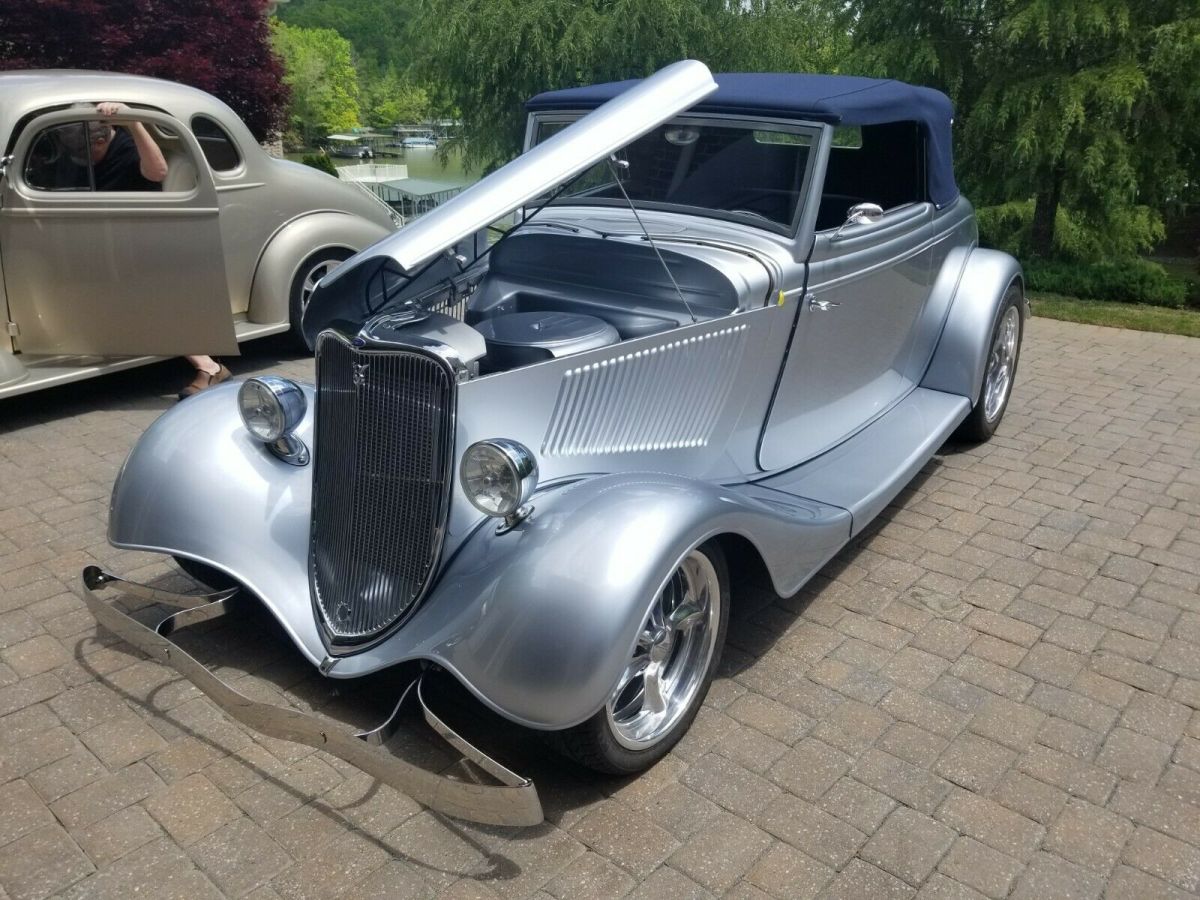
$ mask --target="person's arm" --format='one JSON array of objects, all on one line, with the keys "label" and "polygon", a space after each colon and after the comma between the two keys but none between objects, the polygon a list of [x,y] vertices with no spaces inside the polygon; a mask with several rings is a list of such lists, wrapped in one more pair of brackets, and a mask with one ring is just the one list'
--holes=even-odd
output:
[{"label": "person's arm", "polygon": [[[162,183],[167,176],[168,167],[161,149],[140,122],[130,122],[126,127],[133,140],[139,156],[139,169],[142,176],[149,181],[156,183]],[[97,111],[106,116],[121,116],[128,113],[128,108],[124,104],[113,102],[104,102],[97,104]]]}]

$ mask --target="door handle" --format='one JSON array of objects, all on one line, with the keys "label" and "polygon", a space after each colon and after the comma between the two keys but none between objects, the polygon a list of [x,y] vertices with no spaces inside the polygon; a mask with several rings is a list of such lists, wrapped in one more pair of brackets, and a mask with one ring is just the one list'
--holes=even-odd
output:
[{"label": "door handle", "polygon": [[815,295],[809,298],[809,308],[813,310],[828,311],[841,305],[840,303],[831,301],[818,299]]}]

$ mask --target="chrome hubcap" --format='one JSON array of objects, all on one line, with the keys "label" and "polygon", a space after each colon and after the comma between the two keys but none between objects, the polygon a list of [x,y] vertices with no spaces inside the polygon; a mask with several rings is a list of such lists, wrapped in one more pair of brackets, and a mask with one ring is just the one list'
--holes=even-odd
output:
[{"label": "chrome hubcap", "polygon": [[1020,313],[1016,306],[1006,309],[990,352],[984,386],[984,415],[989,422],[995,420],[1003,407],[1011,388],[1018,348],[1020,329]]},{"label": "chrome hubcap", "polygon": [[703,682],[713,655],[721,611],[719,599],[720,586],[716,572],[707,556],[693,549],[684,559],[656,597],[639,634],[633,655],[611,696],[606,708],[609,724],[618,742],[627,749],[640,750],[651,746],[663,738],[685,714]]},{"label": "chrome hubcap", "polygon": [[301,314],[306,310],[317,284],[323,277],[331,272],[341,264],[341,260],[333,259],[328,259],[319,262],[310,268],[302,282],[300,300]]}]

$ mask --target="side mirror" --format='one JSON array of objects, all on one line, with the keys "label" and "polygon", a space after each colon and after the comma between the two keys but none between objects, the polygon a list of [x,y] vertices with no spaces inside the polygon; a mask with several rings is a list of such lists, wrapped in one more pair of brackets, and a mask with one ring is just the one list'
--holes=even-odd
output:
[{"label": "side mirror", "polygon": [[852,225],[868,225],[877,223],[883,217],[883,210],[877,203],[861,203],[853,205],[848,211],[847,220],[837,229],[831,240],[837,240],[841,235],[844,229]]}]

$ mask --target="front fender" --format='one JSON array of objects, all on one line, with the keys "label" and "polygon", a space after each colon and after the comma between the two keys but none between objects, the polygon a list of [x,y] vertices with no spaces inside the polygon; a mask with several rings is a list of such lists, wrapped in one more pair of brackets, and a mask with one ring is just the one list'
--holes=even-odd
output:
[{"label": "front fender", "polygon": [[[431,660],[452,672],[485,704],[518,723],[534,728],[562,729],[584,721],[602,707],[629,657],[648,605],[679,559],[690,549],[717,535],[739,535],[757,547],[779,591],[790,594],[850,537],[850,518],[847,511],[751,484],[726,487],[672,475],[620,473],[548,487],[535,495],[533,515],[512,531],[497,536],[494,520],[484,520],[447,562],[415,613],[387,639],[361,652],[339,657],[325,672],[331,677],[352,678],[411,660]],[[311,502],[311,467],[291,467],[273,456],[245,432],[236,407],[237,383],[226,383],[198,395],[161,416],[143,435],[128,458],[114,488],[108,537],[115,546],[189,557],[228,573],[261,599],[312,664],[327,660],[310,598],[307,566]],[[296,432],[311,447],[311,410]]]},{"label": "front fender", "polygon": [[262,253],[255,272],[248,315],[251,322],[272,323],[288,321],[290,294],[292,283],[303,262],[317,251],[329,248],[344,248],[355,253],[392,233],[389,229],[356,215],[333,211],[323,211],[305,215],[282,226],[271,239]]},{"label": "front fender", "polygon": [[999,251],[977,248],[971,251],[964,267],[945,323],[933,356],[921,383],[923,387],[968,397],[974,405],[978,401],[994,327],[1004,295],[1014,281],[1024,281],[1021,266],[1012,256]]},{"label": "front fender", "polygon": [[[668,474],[622,475],[593,477],[535,496],[533,517],[511,532],[497,536],[493,522],[486,522],[451,561],[421,609],[390,643],[407,644],[417,638],[425,645],[405,652],[436,660],[457,675],[484,702],[512,720],[533,728],[564,729],[585,720],[602,708],[633,651],[635,640],[651,601],[680,559],[692,548],[717,535],[736,534],[754,543],[781,586],[810,573],[848,539],[850,518],[844,511],[747,485],[729,488]],[[394,649],[385,644],[376,651],[385,657]]]},{"label": "front fender", "polygon": [[[311,497],[311,467],[294,467],[275,458],[262,444],[252,439],[242,423],[237,402],[240,379],[210,388],[171,408],[150,425],[129,454],[114,485],[109,512],[108,539],[114,546],[183,556],[209,565],[236,578],[263,601],[309,660],[318,665],[325,656],[308,593],[307,560]],[[302,385],[309,409],[296,434],[311,448],[313,396],[312,386]]]}]

